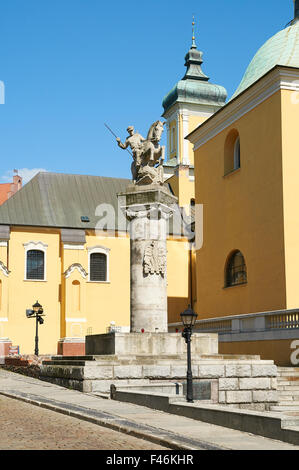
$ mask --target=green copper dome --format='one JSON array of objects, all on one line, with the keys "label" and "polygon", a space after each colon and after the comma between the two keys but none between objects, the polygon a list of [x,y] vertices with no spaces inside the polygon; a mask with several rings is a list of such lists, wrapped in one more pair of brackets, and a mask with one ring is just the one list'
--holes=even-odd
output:
[{"label": "green copper dome", "polygon": [[279,32],[267,41],[258,51],[249,65],[241,82],[231,99],[233,99],[254,83],[274,67],[278,65],[299,68],[299,23],[298,18],[295,18],[291,25]]},{"label": "green copper dome", "polygon": [[227,96],[227,92],[224,87],[209,83],[209,78],[203,72],[201,68],[202,61],[202,52],[197,49],[194,38],[193,39],[191,48],[185,57],[185,65],[187,69],[186,73],[183,79],[178,82],[168,94],[164,97],[162,105],[163,105],[165,112],[174,104],[177,102],[184,103],[202,104],[214,106],[224,106]]}]

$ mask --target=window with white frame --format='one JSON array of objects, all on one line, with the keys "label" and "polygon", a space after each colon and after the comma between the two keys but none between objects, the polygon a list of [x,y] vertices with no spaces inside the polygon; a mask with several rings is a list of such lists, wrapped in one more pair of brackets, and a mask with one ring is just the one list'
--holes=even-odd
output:
[{"label": "window with white frame", "polygon": [[89,256],[89,282],[109,282],[109,249],[105,247],[96,246],[98,247],[88,248]]},{"label": "window with white frame", "polygon": [[25,280],[40,281],[46,281],[46,256],[47,246],[41,242],[31,242],[24,244],[25,250]]}]

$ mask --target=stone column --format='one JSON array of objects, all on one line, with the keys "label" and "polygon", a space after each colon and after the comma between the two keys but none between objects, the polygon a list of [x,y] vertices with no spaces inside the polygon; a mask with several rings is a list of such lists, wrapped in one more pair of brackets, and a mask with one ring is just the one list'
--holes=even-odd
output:
[{"label": "stone column", "polygon": [[130,329],[131,333],[148,332],[160,333],[168,331],[167,306],[167,249],[166,245],[167,233],[167,220],[173,215],[173,207],[177,202],[177,198],[173,196],[163,187],[150,185],[141,187],[135,186],[129,187],[127,192],[119,195],[121,206],[130,223],[131,251],[131,308]]}]

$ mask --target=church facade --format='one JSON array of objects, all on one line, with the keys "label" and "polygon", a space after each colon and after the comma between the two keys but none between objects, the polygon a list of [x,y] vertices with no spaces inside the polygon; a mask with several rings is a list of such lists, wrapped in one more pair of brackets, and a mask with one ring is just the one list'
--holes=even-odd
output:
[{"label": "church facade", "polygon": [[299,227],[297,210],[299,163],[298,157],[299,87],[299,1],[295,0],[294,18],[289,25],[269,39],[258,51],[249,65],[239,86],[229,101],[218,111],[188,135],[188,141],[194,145],[195,176],[195,202],[203,207],[203,245],[196,251],[197,305],[200,328],[221,333],[220,340],[220,353],[260,354],[264,359],[273,358],[278,364],[289,365],[292,352],[299,344],[299,297],[297,269],[299,258]]}]

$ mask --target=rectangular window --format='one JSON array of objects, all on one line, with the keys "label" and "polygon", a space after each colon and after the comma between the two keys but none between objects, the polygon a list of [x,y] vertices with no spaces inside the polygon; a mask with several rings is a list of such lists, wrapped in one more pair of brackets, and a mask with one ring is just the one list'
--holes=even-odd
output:
[{"label": "rectangular window", "polygon": [[101,253],[92,253],[90,256],[90,281],[106,282],[107,280],[107,257],[105,254]]},{"label": "rectangular window", "polygon": [[27,280],[44,280],[44,252],[39,250],[29,250],[27,253],[26,277]]}]

